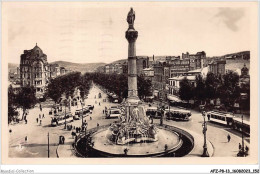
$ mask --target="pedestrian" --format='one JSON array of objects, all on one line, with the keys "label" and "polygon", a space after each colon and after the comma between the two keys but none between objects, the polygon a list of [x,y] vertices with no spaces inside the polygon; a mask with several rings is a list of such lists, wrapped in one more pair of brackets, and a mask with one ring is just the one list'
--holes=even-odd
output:
[{"label": "pedestrian", "polygon": [[100,107],[100,103],[99,101],[99,105]]},{"label": "pedestrian", "polygon": [[42,120],[40,120],[40,125],[42,125]]},{"label": "pedestrian", "polygon": [[63,145],[65,142],[65,137],[63,135],[62,139]]},{"label": "pedestrian", "polygon": [[124,150],[124,154],[127,155],[128,151],[128,149],[126,147]]},{"label": "pedestrian", "polygon": [[103,109],[103,115],[105,111]]},{"label": "pedestrian", "polygon": [[90,115],[90,120],[92,120],[92,117]]},{"label": "pedestrian", "polygon": [[240,143],[239,142],[239,151],[242,147]]},{"label": "pedestrian", "polygon": [[37,124],[39,120],[37,117],[36,120]]},{"label": "pedestrian", "polygon": [[231,137],[228,133],[227,137],[228,143],[229,141],[230,143]]},{"label": "pedestrian", "polygon": [[9,129],[9,133],[12,133],[12,129]]},{"label": "pedestrian", "polygon": [[26,135],[25,140],[26,143],[28,139]]},{"label": "pedestrian", "polygon": [[245,147],[246,152],[250,151],[249,150],[248,146]]},{"label": "pedestrian", "polygon": [[39,119],[41,119],[41,114],[39,114]]},{"label": "pedestrian", "polygon": [[42,111],[42,107],[40,103],[40,111]]},{"label": "pedestrian", "polygon": [[168,150],[168,146],[169,145],[165,144],[164,149],[166,152]]},{"label": "pedestrian", "polygon": [[45,118],[44,113],[42,117],[43,118]]},{"label": "pedestrian", "polygon": [[99,123],[97,123],[97,127],[99,127]]}]

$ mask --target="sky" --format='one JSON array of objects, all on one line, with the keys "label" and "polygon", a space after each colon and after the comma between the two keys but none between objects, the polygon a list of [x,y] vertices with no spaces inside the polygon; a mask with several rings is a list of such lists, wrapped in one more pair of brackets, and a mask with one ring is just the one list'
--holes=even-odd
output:
[{"label": "sky", "polygon": [[250,14],[250,9],[245,5],[236,5],[232,4],[224,5],[215,5],[192,3],[125,3],[88,3],[84,2],[78,3],[60,3],[56,2],[42,3],[25,3],[21,4],[12,2],[3,4],[3,26],[7,34],[6,44],[8,58],[8,62],[13,63],[20,63],[20,56],[24,50],[28,50],[33,48],[37,44],[47,56],[48,63],[60,60],[78,63],[89,63],[100,62],[109,63],[116,60],[127,58],[128,51],[128,43],[125,37],[125,32],[128,28],[128,24],[126,20],[127,14],[132,6],[136,16],[134,26],[138,33],[138,37],[136,43],[136,56],[162,56],[169,55],[176,56],[186,52],[192,54],[201,51],[205,51],[208,56],[220,56],[229,53],[250,50]]}]

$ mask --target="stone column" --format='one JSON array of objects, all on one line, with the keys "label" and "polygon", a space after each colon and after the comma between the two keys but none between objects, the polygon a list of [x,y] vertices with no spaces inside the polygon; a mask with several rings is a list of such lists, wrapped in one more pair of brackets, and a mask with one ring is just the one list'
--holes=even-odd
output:
[{"label": "stone column", "polygon": [[138,32],[134,29],[133,28],[129,28],[126,32],[126,39],[127,39],[129,43],[128,48],[128,99],[132,99],[139,100],[138,96],[137,85],[137,77],[136,60],[136,50],[135,43],[138,36]]},{"label": "stone column", "polygon": [[126,118],[127,122],[130,122],[132,115],[133,110],[136,106],[137,108],[140,101],[138,96],[137,83],[137,75],[136,56],[136,50],[135,43],[138,36],[138,33],[134,28],[135,13],[131,7],[127,17],[127,21],[129,25],[129,27],[125,34],[126,39],[127,39],[129,44],[128,47],[128,97],[126,103],[126,113],[127,111]]}]

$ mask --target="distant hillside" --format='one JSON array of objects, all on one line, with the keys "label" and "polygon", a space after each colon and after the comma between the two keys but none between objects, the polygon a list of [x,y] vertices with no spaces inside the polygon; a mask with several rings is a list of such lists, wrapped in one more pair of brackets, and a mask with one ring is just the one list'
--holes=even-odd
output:
[{"label": "distant hillside", "polygon": [[[127,61],[127,59],[119,59],[121,60],[117,60],[110,63],[108,64],[112,64],[121,63],[121,64]],[[165,60],[166,56],[154,56],[155,61],[160,60]],[[154,60],[153,59],[153,56],[148,56],[150,61]],[[146,56],[136,56],[139,57],[148,57]]]},{"label": "distant hillside", "polygon": [[224,57],[228,59],[230,58],[235,59],[240,59],[249,60],[250,58],[250,51],[242,51],[240,52],[227,54],[222,57]]},{"label": "distant hillside", "polygon": [[97,68],[101,66],[105,65],[105,63],[75,63],[63,61],[57,61],[49,63],[52,64],[57,64],[61,67],[66,67],[64,68],[70,70],[74,71],[78,71],[84,74],[86,72],[94,72],[96,69]]},{"label": "distant hillside", "polygon": [[[104,63],[75,63],[63,61],[54,61],[56,62],[52,62],[48,64],[57,64],[61,67],[64,67],[69,70],[75,71],[75,70],[80,72],[84,74],[86,72],[94,72],[98,67],[103,66],[106,64]],[[8,64],[8,71],[12,71],[13,72],[17,70],[17,67],[19,67],[19,64],[9,63]]]},{"label": "distant hillside", "polygon": [[18,66],[20,65],[18,64],[12,63],[8,63],[8,72],[12,71],[12,72],[16,71]]},{"label": "distant hillside", "polygon": [[245,63],[246,67],[250,69],[250,61],[248,60],[243,60],[239,59],[241,60],[236,59],[238,60],[234,60],[230,59],[232,60],[226,60],[226,67],[224,67],[228,70],[237,71],[237,70],[241,70],[244,66]]},{"label": "distant hillside", "polygon": [[110,64],[114,64],[121,63],[121,64],[127,61],[127,59],[119,59],[121,60],[117,60],[110,63]]}]

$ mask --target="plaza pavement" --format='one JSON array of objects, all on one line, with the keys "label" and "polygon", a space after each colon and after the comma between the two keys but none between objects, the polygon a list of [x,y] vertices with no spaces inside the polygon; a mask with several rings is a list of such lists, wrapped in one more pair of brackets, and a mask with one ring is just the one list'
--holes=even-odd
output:
[{"label": "plaza pavement", "polygon": [[[9,128],[12,129],[12,133],[9,133],[9,157],[47,157],[47,134],[50,133],[50,158],[67,158],[75,157],[72,150],[72,144],[74,141],[70,131],[65,130],[63,125],[55,127],[50,127],[51,117],[48,113],[51,108],[43,108],[42,114],[44,112],[45,117],[42,121],[42,125],[36,124],[36,119],[39,115],[40,111],[38,106],[30,110],[28,117],[27,115],[28,124],[21,123],[14,125],[10,125]],[[223,126],[212,123],[208,123],[207,138],[208,151],[211,156],[216,157],[235,157],[238,152],[238,144],[241,143],[241,135],[233,130]],[[88,97],[85,101],[86,104],[94,104],[95,107],[92,114],[91,114],[83,119],[88,121],[88,129],[96,127],[98,122],[100,126],[109,124],[116,119],[105,119],[103,112],[103,108],[116,104],[107,102],[103,102],[103,100],[106,95],[98,86],[94,85],[90,92]],[[192,110],[191,120],[186,122],[178,121],[168,121],[164,120],[164,124],[171,125],[185,130],[194,136],[195,142],[194,140],[195,145],[193,151],[187,156],[192,157],[198,157],[202,154],[204,141],[203,139],[202,128],[203,118],[200,113]],[[67,123],[80,128],[82,120],[75,120],[71,123]],[[65,137],[65,144],[58,145],[58,139],[61,134]],[[81,106],[75,106],[71,108],[72,114],[77,109],[81,109]],[[231,142],[227,142],[227,134],[231,134]],[[101,99],[95,98],[95,94],[97,98],[99,92],[103,93]],[[26,143],[23,137],[28,136],[28,140]],[[250,148],[249,144],[245,140],[245,144]],[[159,123],[159,119],[153,121]],[[91,115],[92,120],[89,119]]]}]

